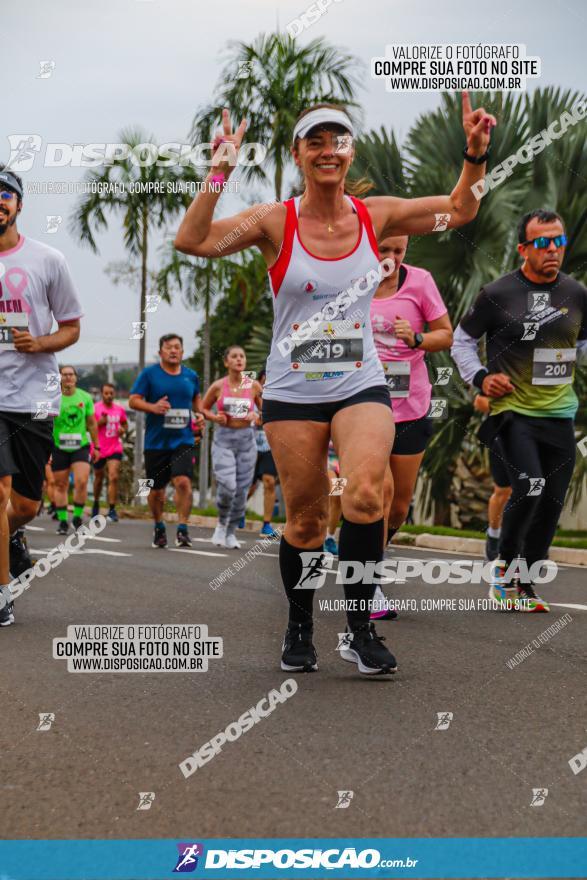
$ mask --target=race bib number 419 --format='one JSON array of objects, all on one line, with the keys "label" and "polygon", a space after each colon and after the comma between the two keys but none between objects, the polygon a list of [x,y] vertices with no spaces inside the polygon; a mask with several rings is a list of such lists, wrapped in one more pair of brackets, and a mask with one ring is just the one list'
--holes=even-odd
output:
[{"label": "race bib number 419", "polygon": [[360,322],[336,321],[329,322],[323,321],[313,328],[311,334],[304,333],[303,338],[298,335],[298,325],[294,325],[292,331],[293,349],[291,353],[291,366],[294,371],[315,372],[318,367],[321,372],[336,371],[353,371],[361,368],[363,364],[363,330]]}]

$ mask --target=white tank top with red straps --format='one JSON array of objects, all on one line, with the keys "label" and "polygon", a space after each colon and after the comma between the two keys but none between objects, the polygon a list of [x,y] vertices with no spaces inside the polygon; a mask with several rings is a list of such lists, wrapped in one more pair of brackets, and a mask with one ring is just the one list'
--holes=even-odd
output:
[{"label": "white tank top with red straps", "polygon": [[309,252],[300,240],[298,222],[300,197],[285,201],[287,211],[283,243],[277,260],[269,270],[270,283],[274,296],[273,338],[267,365],[267,374],[263,398],[296,403],[330,402],[344,399],[370,387],[386,384],[373,339],[370,317],[370,303],[382,277],[376,240],[368,211],[360,200],[347,196],[360,224],[358,240],[351,252],[338,258],[320,258]]}]

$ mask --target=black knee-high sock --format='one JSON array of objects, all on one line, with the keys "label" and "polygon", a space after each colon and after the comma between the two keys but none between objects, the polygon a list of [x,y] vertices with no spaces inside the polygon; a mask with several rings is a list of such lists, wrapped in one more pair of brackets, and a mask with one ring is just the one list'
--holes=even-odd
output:
[{"label": "black knee-high sock", "polygon": [[315,549],[300,549],[293,547],[282,535],[279,550],[279,561],[281,574],[285,590],[289,603],[289,623],[307,623],[312,621],[313,607],[313,601],[315,589],[306,588],[302,589],[294,589],[298,584],[302,575],[303,566],[300,554],[304,552],[316,553],[318,557],[323,549],[322,545]]},{"label": "black knee-high sock", "polygon": [[[383,559],[383,542],[385,522],[383,518],[373,523],[367,524],[353,523],[343,518],[339,539],[339,564],[343,562],[377,563]],[[375,583],[363,583],[363,579],[356,583],[344,584],[345,599],[350,603],[346,612],[350,628],[369,622],[370,610],[369,604],[373,598],[375,587]],[[365,579],[372,581],[372,576],[367,570]]]}]

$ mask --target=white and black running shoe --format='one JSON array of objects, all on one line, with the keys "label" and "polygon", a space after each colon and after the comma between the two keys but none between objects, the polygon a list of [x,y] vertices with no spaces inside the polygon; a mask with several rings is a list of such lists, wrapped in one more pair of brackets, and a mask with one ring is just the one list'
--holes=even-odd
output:
[{"label": "white and black running shoe", "polygon": [[16,530],[9,540],[9,566],[10,572],[13,578],[17,578],[26,571],[33,565],[28,549],[24,528]]},{"label": "white and black running shoe", "polygon": [[396,659],[383,644],[385,638],[377,634],[373,623],[368,623],[357,626],[352,632],[347,626],[346,631],[353,636],[340,651],[341,657],[346,661],[356,663],[360,672],[366,675],[377,675],[395,673],[398,667]]},{"label": "white and black running shoe", "polygon": [[493,561],[497,559],[499,555],[499,538],[494,537],[490,536],[488,532],[486,532],[485,553],[485,558],[489,561]]},{"label": "white and black running shoe", "polygon": [[192,547],[192,543],[187,529],[178,529],[176,532],[176,536],[175,543],[176,547],[180,547],[188,548]]},{"label": "white and black running shoe", "polygon": [[167,538],[165,526],[155,526],[152,544],[152,548],[158,548],[163,549],[167,548]]},{"label": "white and black running shoe", "polygon": [[69,532],[69,523],[65,520],[59,520],[58,527],[55,532],[59,535],[67,535]]},{"label": "white and black running shoe", "polygon": [[291,672],[309,672],[318,671],[317,654],[312,642],[313,627],[312,623],[289,623],[286,631],[282,648],[281,670]]}]

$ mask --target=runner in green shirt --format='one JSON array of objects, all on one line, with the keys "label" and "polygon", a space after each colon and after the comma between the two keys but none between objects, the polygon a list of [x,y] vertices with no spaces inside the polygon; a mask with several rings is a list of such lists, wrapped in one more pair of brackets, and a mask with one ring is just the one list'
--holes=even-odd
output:
[{"label": "runner in green shirt", "polygon": [[94,462],[101,457],[93,401],[88,393],[76,387],[77,375],[74,366],[61,366],[61,381],[62,395],[59,415],[54,418],[53,434],[54,446],[52,457],[52,468],[55,480],[55,502],[58,520],[57,534],[67,534],[69,530],[67,514],[67,497],[69,474],[73,471],[74,483],[74,505],[73,526],[76,530],[82,523],[84,507],[87,497],[87,489],[90,470],[90,436],[95,446],[91,455]]}]

